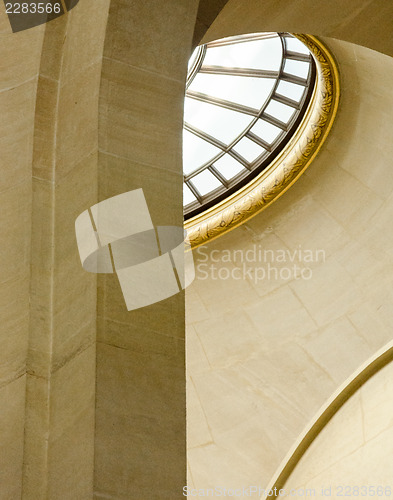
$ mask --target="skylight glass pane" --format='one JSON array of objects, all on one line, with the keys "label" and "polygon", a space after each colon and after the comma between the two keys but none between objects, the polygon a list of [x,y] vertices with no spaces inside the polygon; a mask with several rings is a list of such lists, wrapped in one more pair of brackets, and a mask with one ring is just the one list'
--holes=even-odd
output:
[{"label": "skylight glass pane", "polygon": [[197,75],[189,88],[189,90],[198,92],[251,107],[259,109],[269,96],[275,83],[274,79],[246,77],[227,75],[218,75],[201,73]]},{"label": "skylight glass pane", "polygon": [[253,118],[250,116],[211,104],[202,102],[186,97],[185,102],[185,109],[184,118],[186,122],[227,144],[233,141],[251,122]]},{"label": "skylight glass pane", "polygon": [[[255,165],[259,162],[269,161],[271,152],[291,133],[290,126],[298,116],[300,120],[306,110],[305,98],[312,89],[308,87],[315,81],[312,77],[313,60],[306,46],[288,33],[250,34],[221,40],[196,49],[189,60],[188,85],[184,105],[183,170],[188,183],[184,183],[184,201],[186,217],[195,209],[199,213],[206,209],[206,203],[214,201],[230,188],[237,189],[243,179],[253,177],[249,164]],[[216,66],[220,71],[213,68],[206,72],[195,66],[201,54],[204,58],[202,68]],[[307,55],[304,61],[298,61],[296,55],[285,57],[283,53],[283,45],[289,53]],[[257,112],[248,114],[246,107],[264,111],[262,117],[258,117]],[[279,79],[281,65],[288,78]],[[245,136],[251,127],[254,140]],[[297,78],[303,79],[300,84],[292,83]],[[202,200],[194,195],[193,191],[201,194]],[[267,121],[277,122],[278,127]],[[217,105],[209,101],[216,100]]]},{"label": "skylight glass pane", "polygon": [[183,129],[183,170],[185,174],[189,174],[216,156],[221,150],[212,145],[206,141]]},{"label": "skylight glass pane", "polygon": [[277,93],[284,96],[289,98],[298,102],[300,101],[303,95],[305,88],[305,87],[300,85],[289,82],[284,81],[280,81],[280,82],[277,88]]},{"label": "skylight glass pane", "polygon": [[201,195],[203,196],[209,193],[218,187],[222,185],[220,181],[208,170],[204,170],[204,171],[192,178],[191,181]]},{"label": "skylight glass pane", "polygon": [[248,138],[245,137],[239,141],[233,149],[240,154],[244,158],[251,163],[261,155],[267,151]]},{"label": "skylight glass pane", "polygon": [[223,175],[225,179],[229,180],[236,176],[239,173],[246,170],[237,160],[228,154],[226,154],[214,163],[215,168]]},{"label": "skylight glass pane", "polygon": [[285,39],[287,48],[289,51],[304,54],[309,54],[309,50],[308,49],[301,41],[296,38],[290,37],[286,37]]},{"label": "skylight glass pane", "polygon": [[191,190],[190,190],[186,184],[184,184],[183,187],[183,202],[184,206],[185,206],[195,201],[196,201],[196,199],[194,195]]},{"label": "skylight glass pane", "polygon": [[287,59],[285,62],[284,68],[284,72],[287,73],[306,79],[308,75],[310,64],[307,62]]},{"label": "skylight glass pane", "polygon": [[245,42],[217,47],[212,47],[207,50],[203,65],[209,65],[261,69],[275,71],[279,71],[282,55],[282,45],[279,37],[267,39]]},{"label": "skylight glass pane", "polygon": [[292,117],[295,112],[295,109],[289,106],[283,104],[276,101],[272,100],[269,104],[265,109],[266,113],[276,118],[285,124],[289,122],[290,118]]},{"label": "skylight glass pane", "polygon": [[258,136],[267,142],[268,144],[272,144],[282,132],[281,129],[267,122],[260,118],[251,129],[251,132]]}]

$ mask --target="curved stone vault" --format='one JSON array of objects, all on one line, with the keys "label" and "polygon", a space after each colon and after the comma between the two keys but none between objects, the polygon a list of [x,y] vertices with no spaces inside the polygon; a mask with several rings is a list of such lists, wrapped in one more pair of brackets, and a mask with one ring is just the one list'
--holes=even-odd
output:
[{"label": "curved stone vault", "polygon": [[[187,326],[189,393],[188,397],[190,484],[203,487],[222,481],[267,483],[307,422],[347,376],[391,338],[392,189],[391,60],[393,45],[391,34],[392,4],[383,0],[286,1],[232,0],[226,1],[168,0],[81,0],[69,13],[40,26],[13,34],[3,7],[0,13],[0,99],[1,119],[0,234],[2,245],[0,264],[0,497],[5,499],[181,499],[186,477],[185,309]],[[276,249],[324,249],[327,259],[312,266],[313,279],[286,283],[198,280],[184,293],[128,314],[114,276],[97,277],[82,271],[73,230],[76,216],[100,200],[142,187],[155,225],[182,225],[182,162],[181,145],[184,91],[188,57],[195,42],[254,31],[284,31],[311,34],[322,38],[336,56],[341,74],[342,100],[334,128],[323,149],[303,178],[267,211],[210,245],[207,251],[250,247],[256,243]]]}]

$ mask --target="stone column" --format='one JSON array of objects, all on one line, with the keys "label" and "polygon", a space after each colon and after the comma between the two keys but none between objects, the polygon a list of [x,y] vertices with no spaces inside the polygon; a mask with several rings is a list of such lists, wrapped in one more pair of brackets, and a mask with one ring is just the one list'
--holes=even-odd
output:
[{"label": "stone column", "polygon": [[30,238],[31,234],[31,176],[32,148],[34,128],[34,115],[37,80],[43,34],[43,28],[13,34],[5,12],[3,8],[0,14],[0,108],[1,112],[0,133],[0,233],[1,247],[0,270],[0,448],[0,497],[8,500],[21,497],[25,410],[26,361],[29,327]]},{"label": "stone column", "polygon": [[33,217],[32,224],[30,333],[28,357],[23,499],[87,499],[93,497],[95,375],[96,291],[96,277],[84,271],[79,260],[74,228],[76,216],[97,201],[98,98],[101,74],[102,52],[109,1],[105,0],[83,0],[71,11],[46,25],[39,76],[36,107],[33,170]]},{"label": "stone column", "polygon": [[[182,498],[182,488],[186,483],[186,435],[184,324],[184,293],[144,308],[128,312],[115,275],[105,275],[99,282],[97,362],[97,382],[95,498],[153,498],[171,499]],[[154,225],[182,225],[182,128],[185,81],[198,2],[194,0],[160,0],[136,1],[113,0],[111,4],[104,55],[102,86],[100,98],[100,117],[99,196],[102,200],[133,189],[143,188]]]}]

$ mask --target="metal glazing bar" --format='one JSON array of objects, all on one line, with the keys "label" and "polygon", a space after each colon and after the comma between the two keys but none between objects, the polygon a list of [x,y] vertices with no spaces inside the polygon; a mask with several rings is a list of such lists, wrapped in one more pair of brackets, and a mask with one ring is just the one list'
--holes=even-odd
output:
[{"label": "metal glazing bar", "polygon": [[221,183],[227,190],[228,188],[228,182],[222,175],[215,167],[214,165],[211,165],[208,169]]},{"label": "metal glazing bar", "polygon": [[307,86],[308,82],[308,79],[301,78],[297,76],[283,72],[281,76],[280,77],[281,80],[286,81],[290,83],[294,83],[303,86]]},{"label": "metal glazing bar", "polygon": [[187,91],[186,96],[193,99],[219,106],[224,108],[242,113],[248,115],[254,116],[258,116],[260,110],[252,108],[236,103],[204,94],[202,93],[191,91]]},{"label": "metal glazing bar", "polygon": [[267,78],[277,79],[279,75],[279,71],[259,70],[260,69],[245,68],[227,67],[208,65],[204,65],[200,68],[199,73],[204,73],[222,75],[229,75],[250,77]]},{"label": "metal glazing bar", "polygon": [[205,45],[198,47],[198,53],[191,71],[189,71],[187,77],[186,88],[188,88],[191,84],[198,72],[200,68],[203,63],[204,58],[206,54],[206,47]]},{"label": "metal glazing bar", "polygon": [[244,135],[251,140],[265,149],[266,151],[271,152],[272,150],[271,145],[264,141],[264,139],[258,136],[250,131]]},{"label": "metal glazing bar", "polygon": [[300,103],[296,101],[277,93],[276,92],[273,96],[273,98],[274,100],[283,104],[291,107],[298,110],[300,109]]},{"label": "metal glazing bar", "polygon": [[287,125],[282,122],[274,117],[268,114],[263,113],[261,117],[263,120],[281,129],[282,130],[287,131],[288,129]]},{"label": "metal glazing bar", "polygon": [[201,130],[186,122],[184,122],[183,128],[188,131],[192,133],[198,137],[206,141],[220,149],[224,151],[228,150],[228,146],[212,136]]},{"label": "metal glazing bar", "polygon": [[285,53],[285,57],[288,59],[296,60],[310,63],[311,59],[311,55],[309,54],[304,54],[291,51],[288,51],[288,49]]},{"label": "metal glazing bar", "polygon": [[194,195],[199,203],[201,204],[202,202],[202,197],[198,190],[195,187],[192,183],[187,180],[186,179],[185,183],[187,186],[191,191]]},{"label": "metal glazing bar", "polygon": [[234,158],[236,160],[248,170],[250,171],[251,170],[250,165],[242,156],[233,149],[232,149],[228,151],[228,154]]}]

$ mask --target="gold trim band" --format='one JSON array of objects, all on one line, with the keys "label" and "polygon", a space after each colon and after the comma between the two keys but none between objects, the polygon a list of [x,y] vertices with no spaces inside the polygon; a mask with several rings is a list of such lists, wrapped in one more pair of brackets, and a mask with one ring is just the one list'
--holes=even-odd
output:
[{"label": "gold trim band", "polygon": [[337,112],[340,91],[338,70],[333,58],[327,48],[316,37],[309,35],[293,34],[307,46],[314,58],[317,72],[315,86],[312,97],[302,121],[289,142],[267,168],[245,186],[221,202],[185,222],[185,227],[191,246],[195,248],[212,240],[235,228],[264,209],[277,199],[295,182],[311,163],[323,144],[331,128]]}]

